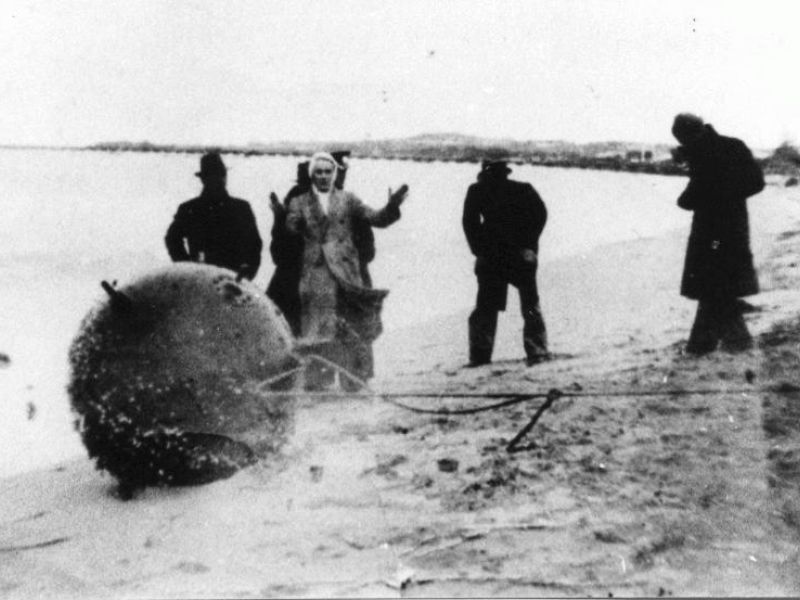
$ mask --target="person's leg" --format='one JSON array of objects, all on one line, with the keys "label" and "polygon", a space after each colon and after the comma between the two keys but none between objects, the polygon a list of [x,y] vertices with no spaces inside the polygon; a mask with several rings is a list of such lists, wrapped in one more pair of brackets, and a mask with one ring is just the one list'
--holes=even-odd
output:
[{"label": "person's leg", "polygon": [[740,301],[732,298],[721,302],[720,308],[719,331],[722,349],[729,352],[737,352],[747,350],[753,348],[753,340],[748,330],[744,320],[742,307]]},{"label": "person's leg", "polygon": [[719,342],[718,323],[718,319],[719,303],[711,299],[699,299],[695,318],[685,350],[688,353],[698,355],[704,354],[715,351]]},{"label": "person's leg", "polygon": [[[362,342],[360,339],[350,339],[341,345],[342,353],[338,363],[345,369],[347,373],[339,372],[339,378],[340,386],[344,391],[355,392],[363,389],[362,381],[366,383],[372,376],[372,369],[370,347]],[[348,374],[353,375],[356,379],[347,375]]]},{"label": "person's leg", "polygon": [[489,363],[491,360],[497,325],[498,311],[504,308],[505,294],[507,283],[488,274],[478,276],[478,290],[475,309],[471,314],[468,321],[469,339],[469,365],[476,366]]},{"label": "person's leg", "polygon": [[[305,271],[299,293],[301,304],[300,318],[302,334],[299,341],[312,347],[314,353],[334,362],[338,352],[336,341],[337,322],[336,309],[337,285],[326,266],[309,268]],[[305,389],[311,391],[319,391],[331,386],[335,380],[335,370],[313,359],[305,371]]]},{"label": "person's leg", "polygon": [[[336,371],[331,367],[317,360],[311,359],[304,370],[304,389],[307,391],[322,391],[332,386],[335,381]],[[333,362],[332,356],[339,353],[333,351],[332,344],[328,344],[315,349],[314,354]]]},{"label": "person's leg", "polygon": [[470,365],[475,366],[490,363],[492,354],[498,315],[497,311],[483,307],[476,307],[470,316],[468,321],[469,331],[469,359]]},{"label": "person's leg", "polygon": [[518,289],[520,297],[520,307],[524,322],[523,333],[523,344],[527,359],[529,365],[548,359],[547,338],[546,328],[541,310],[534,271],[530,276],[526,276],[520,283]]}]

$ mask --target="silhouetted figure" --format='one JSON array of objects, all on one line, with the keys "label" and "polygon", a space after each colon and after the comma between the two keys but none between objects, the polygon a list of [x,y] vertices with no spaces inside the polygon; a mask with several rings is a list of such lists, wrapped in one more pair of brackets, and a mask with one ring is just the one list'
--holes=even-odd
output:
[{"label": "silhouetted figure", "polygon": [[[387,205],[381,211],[370,208],[353,194],[335,187],[337,161],[329,154],[320,151],[310,159],[309,171],[312,185],[308,191],[290,200],[286,223],[287,233],[303,237],[303,258],[300,283],[301,315],[301,337],[304,344],[314,347],[317,351],[362,379],[370,378],[372,365],[367,360],[365,350],[381,331],[380,312],[387,290],[374,290],[365,285],[353,239],[353,222],[362,218],[374,227],[387,227],[400,218],[400,206],[408,193],[405,185],[395,193],[390,193]],[[326,383],[309,370],[307,382],[308,389],[318,389]],[[348,378],[340,378],[344,389],[356,388]]]},{"label": "silhouetted figure", "polygon": [[508,285],[513,285],[518,289],[524,322],[523,340],[528,366],[538,363],[548,358],[546,331],[540,307],[536,278],[538,262],[538,241],[546,223],[547,215],[545,205],[531,184],[508,180],[509,168],[505,159],[485,160],[477,182],[469,187],[464,204],[462,224],[471,251],[476,258],[475,269],[478,286],[476,306],[469,318],[469,366],[478,366],[491,362],[499,311],[505,311]]},{"label": "silhouetted figure", "polygon": [[246,201],[230,197],[226,189],[227,169],[218,153],[207,153],[200,158],[200,171],[195,174],[202,180],[203,188],[200,196],[181,204],[166,234],[165,241],[169,254],[173,261],[190,261],[210,264],[230,269],[249,279],[253,279],[260,266],[262,243],[251,207]]},{"label": "silhouetted figure", "polygon": [[738,139],[722,136],[696,115],[680,114],[675,117],[672,133],[681,144],[681,153],[689,164],[689,183],[678,200],[678,207],[694,212],[687,249],[680,294],[699,301],[696,316],[686,348],[687,352],[698,355],[714,351],[721,342],[724,349],[731,351],[745,350],[752,347],[752,339],[745,324],[738,298],[758,293],[759,288],[749,243],[749,224],[746,199],[764,189],[763,173],[745,144]]},{"label": "silhouetted figure", "polygon": [[290,235],[286,229],[286,217],[291,199],[308,191],[310,184],[310,178],[308,172],[308,161],[298,163],[296,185],[290,189],[282,205],[275,194],[270,194],[270,203],[273,214],[273,223],[271,234],[270,252],[275,268],[266,293],[283,313],[295,337],[300,336],[300,305],[299,286],[302,263],[303,245],[302,236]]}]

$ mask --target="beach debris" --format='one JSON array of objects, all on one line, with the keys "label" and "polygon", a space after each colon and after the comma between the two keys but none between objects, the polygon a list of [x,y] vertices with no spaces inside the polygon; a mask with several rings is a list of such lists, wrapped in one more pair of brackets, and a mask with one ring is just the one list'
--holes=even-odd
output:
[{"label": "beach debris", "polygon": [[310,474],[312,482],[317,483],[321,481],[323,474],[324,470],[322,466],[318,465],[312,465],[309,469]]},{"label": "beach debris", "polygon": [[438,459],[437,464],[439,471],[447,473],[452,473],[458,471],[459,465],[458,460],[449,458]]},{"label": "beach debris", "polygon": [[800,392],[800,386],[790,382],[783,381],[772,387],[770,391],[778,393],[787,394],[798,392]]},{"label": "beach debris", "polygon": [[35,418],[37,411],[37,407],[33,402],[29,401],[26,406],[26,410],[27,420],[32,420]]},{"label": "beach debris", "polygon": [[178,263],[145,275],[121,288],[103,281],[102,287],[108,296],[86,315],[69,352],[71,375],[68,391],[82,441],[99,468],[108,471],[120,481],[120,497],[130,497],[135,489],[150,485],[195,485],[230,476],[239,469],[275,452],[282,445],[291,427],[293,412],[292,400],[264,382],[298,365],[288,324],[270,300],[250,282],[237,281],[233,271],[202,264]]},{"label": "beach debris", "polygon": [[6,354],[4,353],[0,353],[0,368],[4,367],[8,367],[10,365],[11,361],[10,357]]},{"label": "beach debris", "polygon": [[618,533],[612,529],[606,529],[604,530],[595,530],[594,535],[595,539],[601,542],[611,544],[618,544],[626,542],[625,538]]},{"label": "beach debris", "polygon": [[403,590],[413,579],[415,572],[411,569],[401,564],[387,577],[382,581],[391,588],[399,590]]},{"label": "beach debris", "polygon": [[375,467],[369,468],[363,471],[360,476],[361,477],[371,474],[373,474],[384,477],[388,479],[397,479],[399,475],[394,467],[398,466],[409,461],[406,455],[399,454],[382,457],[377,457],[377,463]]},{"label": "beach debris", "polygon": [[212,569],[206,565],[200,562],[194,561],[182,561],[175,565],[174,569],[188,574],[199,574],[208,572]]}]

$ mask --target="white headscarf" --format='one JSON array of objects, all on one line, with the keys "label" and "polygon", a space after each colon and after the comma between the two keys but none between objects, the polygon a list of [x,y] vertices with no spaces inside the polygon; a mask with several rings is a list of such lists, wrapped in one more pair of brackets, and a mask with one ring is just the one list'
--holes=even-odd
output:
[{"label": "white headscarf", "polygon": [[[309,176],[312,180],[312,186],[314,193],[319,200],[325,214],[327,215],[329,211],[330,196],[333,189],[336,177],[336,173],[338,166],[336,161],[330,153],[321,151],[313,154],[309,161],[308,170]],[[317,189],[313,182],[313,173],[319,162],[328,162],[332,164],[333,169],[331,189],[327,192],[323,192]]]}]

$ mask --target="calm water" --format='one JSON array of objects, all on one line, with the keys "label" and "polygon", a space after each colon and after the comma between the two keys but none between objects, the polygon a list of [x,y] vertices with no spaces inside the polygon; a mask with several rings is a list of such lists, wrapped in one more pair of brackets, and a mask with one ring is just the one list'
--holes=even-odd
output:
[{"label": "calm water", "polygon": [[[12,358],[11,366],[0,371],[0,384],[5,410],[0,423],[0,476],[51,463],[83,451],[72,430],[65,390],[67,378],[66,352],[81,318],[102,294],[98,283],[103,279],[125,281],[147,269],[169,263],[162,239],[178,203],[198,194],[197,155],[129,154],[41,151],[0,151],[0,275],[4,279],[0,300],[0,350]],[[471,258],[461,231],[461,209],[466,188],[475,179],[476,165],[354,160],[347,187],[376,208],[385,202],[388,188],[407,183],[411,191],[399,223],[376,234],[378,255],[372,266],[374,284],[391,290],[384,313],[385,329],[391,330],[463,310],[472,305],[475,289]],[[651,236],[687,226],[687,214],[675,209],[675,199],[685,179],[591,171],[516,167],[511,177],[532,182],[548,206],[550,218],[541,243],[541,262],[572,254],[582,254],[604,243]],[[272,189],[282,196],[292,186],[297,158],[228,157],[230,194],[251,201],[266,247],[272,222],[267,196]],[[256,284],[265,288],[273,269],[266,249]]]}]

